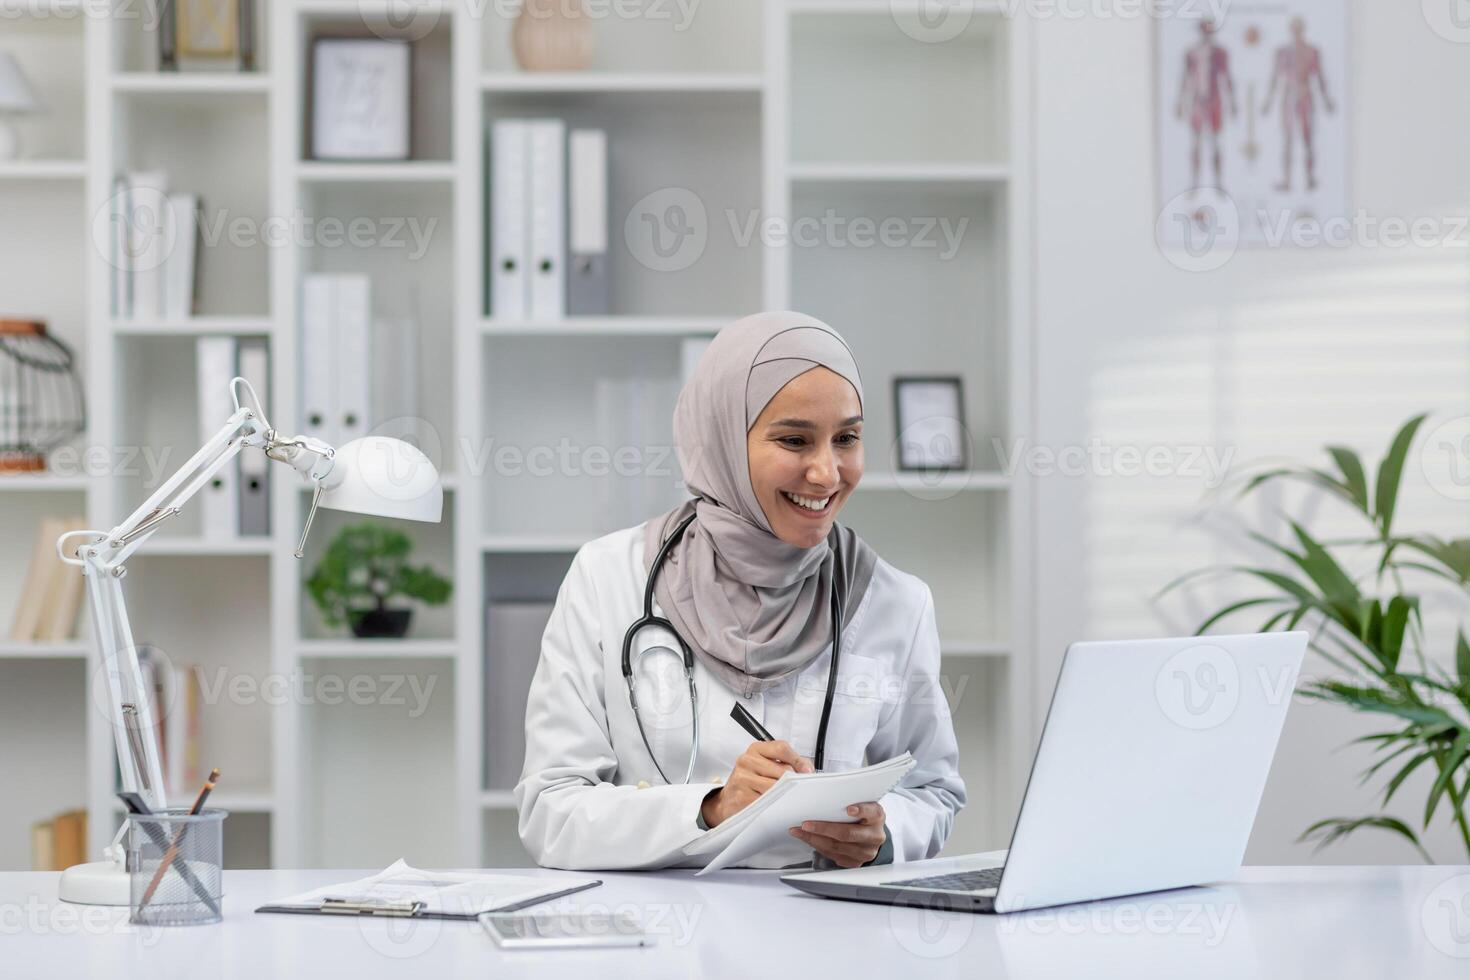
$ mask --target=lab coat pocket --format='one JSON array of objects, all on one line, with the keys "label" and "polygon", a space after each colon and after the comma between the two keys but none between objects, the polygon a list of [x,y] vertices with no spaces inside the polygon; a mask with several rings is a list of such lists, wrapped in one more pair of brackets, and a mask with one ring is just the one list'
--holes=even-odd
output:
[{"label": "lab coat pocket", "polygon": [[[877,731],[881,719],[884,703],[878,683],[878,662],[873,659],[844,654],[833,699],[827,734],[824,768],[828,770],[845,770],[864,766],[866,750]],[[804,714],[813,734],[809,743],[815,751],[817,728],[820,722],[824,688],[808,688],[808,695],[814,695],[814,702]]]}]

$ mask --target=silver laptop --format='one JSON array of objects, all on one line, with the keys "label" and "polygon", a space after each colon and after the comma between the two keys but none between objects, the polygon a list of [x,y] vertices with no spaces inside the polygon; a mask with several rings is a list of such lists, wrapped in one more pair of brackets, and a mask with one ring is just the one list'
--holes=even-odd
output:
[{"label": "silver laptop", "polygon": [[1300,632],[1073,644],[1066,652],[1008,851],[864,868],[783,875],[782,881],[811,894],[842,899],[1000,913],[1183,887],[1230,878],[1239,869],[1309,639]]}]

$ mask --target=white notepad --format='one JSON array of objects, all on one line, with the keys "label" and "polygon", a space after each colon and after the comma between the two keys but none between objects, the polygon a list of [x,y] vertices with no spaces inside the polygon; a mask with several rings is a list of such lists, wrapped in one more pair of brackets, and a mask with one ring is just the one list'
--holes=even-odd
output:
[{"label": "white notepad", "polygon": [[773,846],[791,840],[788,829],[808,820],[819,821],[853,822],[845,809],[853,803],[875,801],[891,790],[916,764],[909,752],[892,759],[859,769],[838,772],[786,773],[768,790],[738,814],[686,845],[684,853],[691,856],[720,851],[698,874],[719,870],[741,861]]}]

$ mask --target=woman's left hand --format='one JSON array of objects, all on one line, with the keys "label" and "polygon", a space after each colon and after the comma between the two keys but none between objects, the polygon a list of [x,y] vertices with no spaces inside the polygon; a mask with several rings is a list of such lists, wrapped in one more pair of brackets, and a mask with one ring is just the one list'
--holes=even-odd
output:
[{"label": "woman's left hand", "polygon": [[885,812],[877,801],[850,805],[846,812],[857,819],[855,823],[816,821],[806,821],[801,826],[790,828],[790,833],[844,868],[856,868],[868,863],[876,857],[885,840]]}]

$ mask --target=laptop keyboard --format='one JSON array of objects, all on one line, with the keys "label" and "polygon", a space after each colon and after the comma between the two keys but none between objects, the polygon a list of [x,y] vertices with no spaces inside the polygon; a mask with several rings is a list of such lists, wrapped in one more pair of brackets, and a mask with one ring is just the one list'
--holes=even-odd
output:
[{"label": "laptop keyboard", "polygon": [[927,888],[937,890],[962,891],[973,891],[999,887],[1003,867],[993,867],[977,870],[937,875],[905,880],[884,882],[884,886],[893,886]]}]

